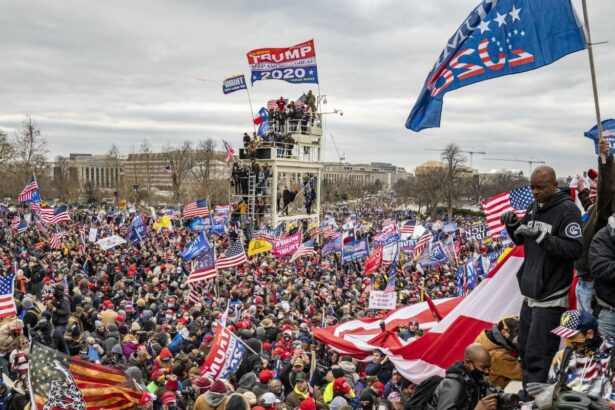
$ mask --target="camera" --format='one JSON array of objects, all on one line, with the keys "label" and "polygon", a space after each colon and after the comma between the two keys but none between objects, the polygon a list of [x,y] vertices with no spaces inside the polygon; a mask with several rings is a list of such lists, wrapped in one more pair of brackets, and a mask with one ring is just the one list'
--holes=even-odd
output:
[{"label": "camera", "polygon": [[497,408],[504,410],[511,410],[517,408],[519,401],[519,397],[515,394],[509,393],[505,393],[501,388],[493,386],[489,386],[486,391],[486,395],[497,394]]}]

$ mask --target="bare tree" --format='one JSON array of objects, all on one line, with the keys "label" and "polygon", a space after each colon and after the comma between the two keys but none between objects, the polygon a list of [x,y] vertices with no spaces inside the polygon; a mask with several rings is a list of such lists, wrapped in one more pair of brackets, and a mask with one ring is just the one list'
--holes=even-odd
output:
[{"label": "bare tree", "polygon": [[178,148],[173,147],[169,145],[163,148],[167,160],[171,168],[171,174],[173,190],[174,201],[179,202],[181,198],[182,186],[186,178],[190,173],[194,165],[194,153],[191,141],[184,141],[183,145]]},{"label": "bare tree", "polygon": [[465,159],[461,153],[459,146],[453,143],[449,143],[440,154],[445,168],[445,197],[447,206],[448,220],[452,222],[453,216],[453,203],[457,198],[460,191],[458,184],[465,160]]},{"label": "bare tree", "polygon": [[485,198],[485,191],[487,187],[492,181],[491,175],[487,174],[474,174],[468,184],[469,191],[468,193],[472,200],[475,205],[480,204],[481,200]]},{"label": "bare tree", "polygon": [[14,159],[15,154],[15,150],[13,146],[9,140],[7,134],[0,129],[0,165],[6,164],[10,162]]},{"label": "bare tree", "polygon": [[17,132],[15,136],[14,153],[15,166],[19,173],[19,178],[22,183],[26,182],[33,174],[45,168],[46,164],[46,157],[48,152],[46,139],[41,135],[41,131],[37,127],[37,123],[29,115],[22,122],[22,129]]},{"label": "bare tree", "polygon": [[207,193],[209,184],[212,178],[212,165],[215,158],[215,148],[216,144],[214,140],[210,138],[205,140],[201,140],[196,148],[194,157],[195,161],[194,166],[191,171],[192,174],[197,181],[199,194],[203,196]]},{"label": "bare tree", "polygon": [[140,153],[142,154],[145,165],[145,177],[146,181],[145,181],[147,192],[147,197],[149,201],[151,199],[152,177],[151,160],[151,156],[152,152],[151,147],[149,140],[144,139],[141,144],[140,149]]},{"label": "bare tree", "polygon": [[419,208],[426,206],[427,212],[434,216],[438,205],[441,202],[446,198],[446,187],[441,183],[445,180],[447,172],[446,168],[442,166],[443,167],[433,167],[426,171],[416,175],[414,189],[416,201]]}]

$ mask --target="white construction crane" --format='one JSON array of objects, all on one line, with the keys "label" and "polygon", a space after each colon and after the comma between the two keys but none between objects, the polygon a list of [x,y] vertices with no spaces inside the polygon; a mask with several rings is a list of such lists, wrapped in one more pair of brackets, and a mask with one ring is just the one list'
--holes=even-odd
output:
[{"label": "white construction crane", "polygon": [[513,159],[493,158],[485,158],[485,160],[494,161],[498,161],[519,162],[524,162],[529,164],[529,174],[527,175],[531,175],[534,163],[535,164],[545,164],[545,161],[537,160],[527,160]]},{"label": "white construction crane", "polygon": [[345,162],[345,154],[344,152],[340,153],[340,152],[337,145],[335,140],[333,134],[330,134],[332,140],[336,151],[338,156],[340,165],[341,165],[344,160]]},{"label": "white construction crane", "polygon": [[[473,166],[473,157],[475,154],[478,155],[485,155],[487,154],[483,151],[463,150],[458,151],[461,153],[466,153],[470,155],[470,168],[474,167]],[[443,149],[437,149],[427,148],[425,150],[442,152],[445,150]]]}]

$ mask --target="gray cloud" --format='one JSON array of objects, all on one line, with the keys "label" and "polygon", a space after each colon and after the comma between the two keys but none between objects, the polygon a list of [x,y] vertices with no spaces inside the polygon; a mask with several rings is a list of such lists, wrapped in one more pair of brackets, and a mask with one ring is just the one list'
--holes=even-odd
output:
[{"label": "gray cloud", "polygon": [[[596,163],[591,142],[581,136],[595,121],[586,52],[572,54],[544,69],[472,85],[446,94],[441,127],[416,134],[405,130],[404,123],[428,72],[444,44],[478,0],[407,1],[402,0],[318,1],[182,1],[82,2],[74,0],[61,2],[4,2],[0,23],[0,76],[3,80],[0,102],[0,129],[14,131],[26,113],[33,115],[48,138],[51,155],[73,152],[104,152],[115,142],[126,154],[147,137],[156,150],[165,144],[207,138],[227,138],[239,146],[242,133],[251,129],[249,109],[245,92],[224,96],[220,90],[223,77],[240,72],[249,73],[245,53],[254,48],[289,45],[315,38],[322,92],[328,96],[328,109],[343,108],[344,116],[328,116],[327,134],[332,134],[350,162],[387,161],[412,168],[425,160],[437,158],[437,152],[425,151],[454,141],[464,148],[486,150],[489,157],[536,158],[554,164],[560,174],[573,174]],[[608,69],[615,64],[612,42],[596,48],[603,118],[613,117],[615,82]],[[257,83],[249,90],[256,109],[267,100],[282,95],[295,97],[311,87],[271,81]],[[613,8],[608,0],[599,0],[589,4],[594,41],[613,40],[615,31],[609,17]],[[490,162],[476,156],[473,165],[484,171],[504,165],[526,169],[524,164]],[[326,145],[326,159],[336,161],[337,155],[329,138]],[[573,1],[579,11],[580,0]]]}]

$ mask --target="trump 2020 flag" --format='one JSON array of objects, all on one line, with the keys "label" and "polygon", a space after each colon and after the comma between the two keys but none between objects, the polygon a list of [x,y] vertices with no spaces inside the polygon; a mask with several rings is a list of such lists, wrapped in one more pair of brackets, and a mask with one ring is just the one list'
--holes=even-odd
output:
[{"label": "trump 2020 flag", "polygon": [[450,91],[478,82],[506,75],[532,70],[549,64],[570,53],[584,49],[586,45],[584,34],[573,10],[570,0],[484,0],[467,18],[446,44],[432,70],[428,75],[422,90],[406,122],[406,128],[417,132],[426,128],[439,127],[444,94]]}]

